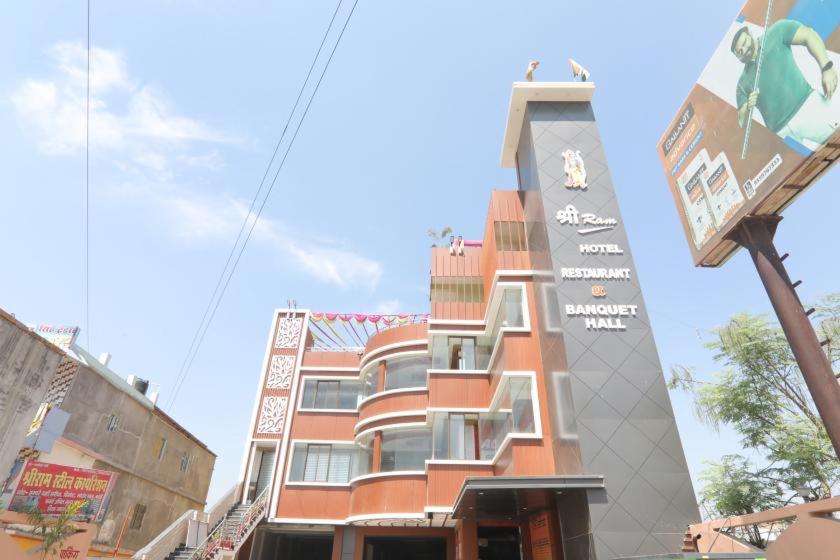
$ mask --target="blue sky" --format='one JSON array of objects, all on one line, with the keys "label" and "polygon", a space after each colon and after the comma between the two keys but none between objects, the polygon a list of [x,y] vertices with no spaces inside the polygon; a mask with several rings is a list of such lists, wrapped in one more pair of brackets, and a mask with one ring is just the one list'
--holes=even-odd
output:
[{"label": "blue sky", "polygon": [[[491,189],[515,188],[515,173],[498,165],[511,82],[520,79],[530,58],[541,59],[537,80],[568,80],[568,56],[588,67],[597,86],[594,104],[664,367],[680,362],[708,375],[717,369],[701,342],[734,311],[769,312],[766,296],[746,254],[739,254],[720,270],[694,269],[657,157],[656,142],[739,8],[733,2],[499,2],[408,3],[361,0],[213,325],[173,408],[169,412],[219,454],[210,501],[235,483],[272,312],[291,298],[315,311],[425,311],[427,307],[429,227],[451,226],[468,238],[480,238]],[[147,378],[160,387],[165,405],[207,300],[335,5],[331,2],[292,3],[148,0],[141,3],[93,2],[93,105],[91,135],[91,321],[88,329],[91,353],[112,352],[114,370]],[[84,61],[85,16],[83,1],[6,3],[0,25],[0,108],[2,191],[0,307],[31,323],[83,325]],[[776,241],[794,279],[804,279],[800,292],[806,300],[837,289],[836,228],[829,209],[840,204],[834,171],[787,212]],[[695,484],[702,462],[739,449],[738,440],[698,425],[685,395],[671,395]]]}]

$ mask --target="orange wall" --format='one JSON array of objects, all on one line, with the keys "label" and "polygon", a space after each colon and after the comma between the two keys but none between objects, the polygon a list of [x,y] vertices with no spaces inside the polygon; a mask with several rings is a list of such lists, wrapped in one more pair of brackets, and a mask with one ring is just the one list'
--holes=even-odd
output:
[{"label": "orange wall", "polygon": [[351,490],[349,487],[300,487],[283,485],[275,517],[296,518],[335,519],[343,519],[348,516]]},{"label": "orange wall", "polygon": [[493,467],[489,465],[455,465],[429,464],[428,472],[427,505],[431,506],[452,507],[459,493],[465,477],[493,476]]},{"label": "orange wall", "polygon": [[427,389],[412,392],[405,392],[376,396],[366,401],[360,406],[359,415],[359,421],[364,420],[381,414],[408,411],[423,410],[427,408],[429,400]]},{"label": "orange wall", "polygon": [[323,440],[352,440],[354,436],[354,429],[359,416],[352,413],[338,413],[334,414],[318,412],[295,412],[290,435],[292,439]]},{"label": "orange wall", "polygon": [[411,475],[409,476],[393,476],[379,477],[363,480],[354,484],[350,504],[350,515],[397,513],[416,513],[424,511],[426,494],[426,475]]},{"label": "orange wall", "polygon": [[373,335],[368,340],[365,349],[365,355],[369,354],[381,347],[397,343],[414,340],[427,339],[427,325],[423,323],[414,324],[388,328],[378,333]]},{"label": "orange wall", "polygon": [[465,408],[486,408],[489,404],[491,396],[489,378],[485,375],[430,374],[429,379],[429,406],[433,407],[452,408],[458,407]]}]

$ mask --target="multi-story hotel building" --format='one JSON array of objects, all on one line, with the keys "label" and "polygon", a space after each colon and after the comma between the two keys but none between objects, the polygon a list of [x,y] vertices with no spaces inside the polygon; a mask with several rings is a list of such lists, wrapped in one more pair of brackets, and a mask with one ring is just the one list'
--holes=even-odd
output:
[{"label": "multi-story hotel building", "polygon": [[305,558],[309,560],[454,559],[604,559],[679,551],[687,525],[700,519],[662,371],[590,102],[595,87],[588,83],[516,83],[512,93],[501,163],[517,169],[517,189],[492,192],[482,240],[432,248],[429,315],[389,317],[314,313],[303,309],[280,309],[274,313],[242,468],[243,500],[268,499],[267,519],[238,554],[251,559]]}]

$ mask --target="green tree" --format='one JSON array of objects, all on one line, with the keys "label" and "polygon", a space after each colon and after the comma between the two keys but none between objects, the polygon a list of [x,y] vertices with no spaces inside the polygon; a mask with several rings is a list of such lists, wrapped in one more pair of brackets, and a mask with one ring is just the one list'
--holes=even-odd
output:
[{"label": "green tree", "polygon": [[439,232],[431,228],[427,230],[427,234],[433,241],[433,247],[436,247],[439,241],[445,245],[448,240],[446,239],[453,233],[453,229],[450,227],[446,227],[439,231]]},{"label": "green tree", "polygon": [[[782,506],[782,490],[777,484],[769,484],[747,459],[738,455],[726,455],[721,458],[720,463],[711,464],[700,476],[705,485],[700,493],[701,502],[705,505],[707,516],[714,518],[721,518],[736,515],[745,515],[758,510],[764,510]],[[745,536],[750,543],[758,547],[766,545],[757,526],[745,527]]]},{"label": "green tree", "polygon": [[43,540],[41,545],[42,559],[46,559],[48,555],[53,555],[57,554],[65,540],[77,532],[77,528],[71,521],[86,503],[84,499],[68,504],[59,516],[53,518],[46,516],[40,511],[34,508],[29,509],[26,513],[29,523],[33,525],[35,534],[42,536]]},{"label": "green tree", "polygon": [[[696,417],[715,429],[728,425],[740,435],[743,446],[755,455],[765,457],[764,465],[753,465],[742,456],[727,456],[704,472],[702,478],[708,484],[700,494],[702,505],[713,516],[739,515],[783,504],[782,496],[803,487],[808,488],[811,498],[828,498],[840,479],[840,465],[781,328],[763,315],[736,314],[723,326],[713,331],[713,339],[705,345],[715,353],[714,359],[724,367],[710,382],[697,379],[692,368],[673,366],[670,387],[681,389],[693,395]],[[824,346],[833,365],[840,359],[840,294],[824,298],[815,306],[818,333],[835,341]]]}]

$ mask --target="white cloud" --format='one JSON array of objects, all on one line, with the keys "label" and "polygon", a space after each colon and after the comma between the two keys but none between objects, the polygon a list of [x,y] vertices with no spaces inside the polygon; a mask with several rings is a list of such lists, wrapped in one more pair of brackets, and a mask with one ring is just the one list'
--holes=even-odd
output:
[{"label": "white cloud", "polygon": [[[158,220],[164,219],[167,233],[185,242],[218,242],[227,249],[235,238],[248,212],[248,204],[236,198],[198,194],[178,184],[175,179],[199,169],[217,171],[225,166],[217,146],[241,143],[238,138],[191,117],[178,113],[166,96],[130,73],[124,56],[119,51],[95,47],[91,51],[91,78],[90,135],[92,156],[106,159],[128,179],[122,186],[109,185],[109,194],[132,207],[146,206]],[[39,149],[49,155],[79,153],[85,146],[85,126],[87,66],[86,51],[81,43],[58,43],[46,51],[53,64],[53,72],[47,79],[24,79],[10,97],[28,133],[33,134]],[[354,286],[374,288],[380,281],[383,269],[380,263],[330,240],[319,239],[264,217],[256,226],[252,241],[270,246],[300,271],[324,283],[342,288]]]},{"label": "white cloud", "polygon": [[[216,143],[238,142],[236,137],[216,130],[198,120],[179,114],[164,95],[130,75],[123,55],[117,51],[95,47],[91,51],[90,141],[93,152],[118,152],[139,163],[144,161],[135,155],[163,143],[169,147],[189,152],[191,142]],[[54,67],[53,77],[45,80],[26,79],[10,97],[20,118],[35,135],[39,148],[47,154],[74,153],[84,148],[86,140],[85,128],[87,64],[85,48],[79,43],[59,43],[47,50]],[[167,159],[162,157],[150,162],[152,170],[159,171]],[[126,107],[121,112],[111,107]]]},{"label": "white cloud", "polygon": [[[343,288],[354,286],[372,288],[378,287],[384,269],[381,263],[337,244],[307,236],[277,221],[261,217],[254,231],[252,242],[262,243],[282,252],[299,270],[323,283]],[[204,240],[223,240],[229,243],[235,239],[248,212],[248,206],[243,201],[227,198],[174,197],[162,196],[156,201],[180,238],[193,241]]]}]

